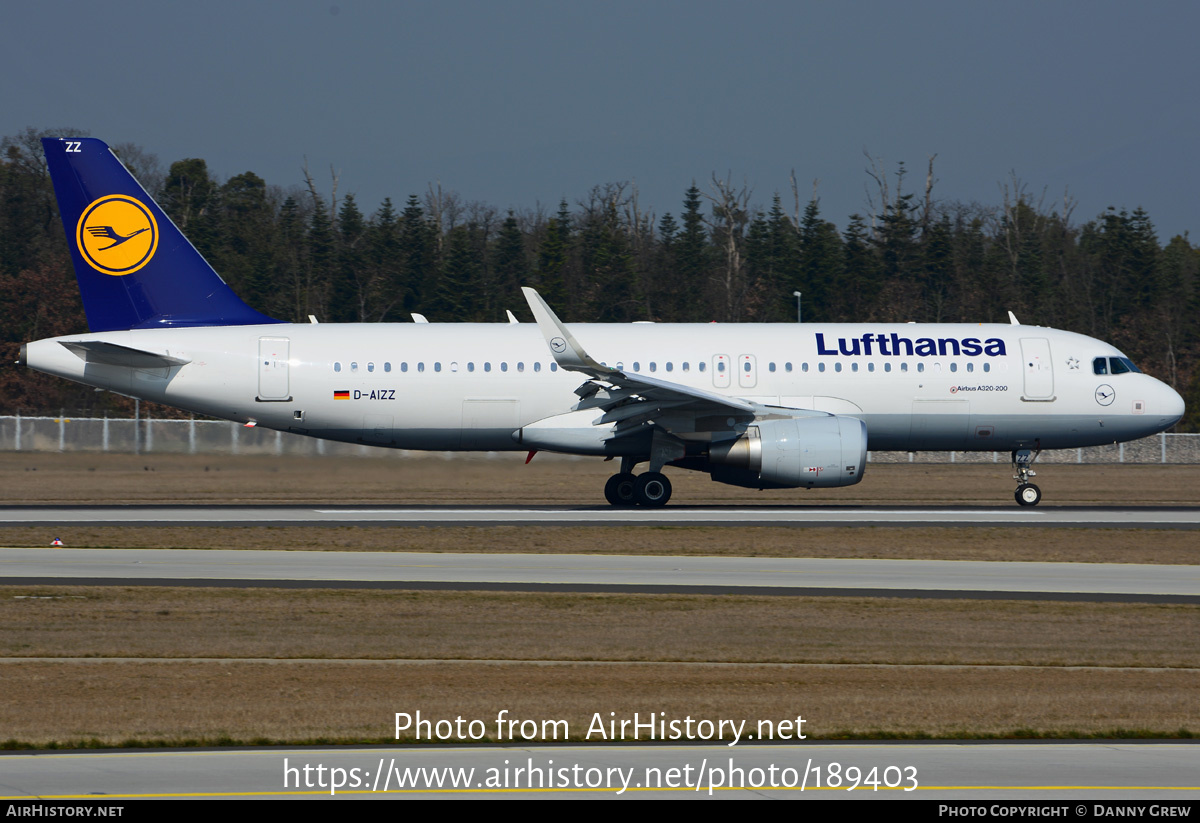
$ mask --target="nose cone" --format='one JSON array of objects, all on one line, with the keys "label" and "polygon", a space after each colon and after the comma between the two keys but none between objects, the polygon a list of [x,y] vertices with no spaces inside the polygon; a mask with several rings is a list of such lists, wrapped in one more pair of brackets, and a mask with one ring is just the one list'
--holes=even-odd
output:
[{"label": "nose cone", "polygon": [[1164,384],[1161,387],[1161,397],[1159,401],[1160,413],[1165,417],[1169,418],[1169,422],[1165,424],[1166,429],[1176,424],[1184,415],[1185,407],[1184,401],[1180,394],[1170,387]]}]

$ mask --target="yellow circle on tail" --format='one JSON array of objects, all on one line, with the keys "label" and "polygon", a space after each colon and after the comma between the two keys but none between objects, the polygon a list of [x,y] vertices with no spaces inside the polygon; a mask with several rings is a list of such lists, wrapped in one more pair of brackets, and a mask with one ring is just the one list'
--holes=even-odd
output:
[{"label": "yellow circle on tail", "polygon": [[99,198],[85,208],[78,222],[76,236],[77,246],[85,261],[94,269],[108,275],[121,276],[138,271],[154,257],[158,240],[158,225],[147,205],[132,197],[114,194]]}]

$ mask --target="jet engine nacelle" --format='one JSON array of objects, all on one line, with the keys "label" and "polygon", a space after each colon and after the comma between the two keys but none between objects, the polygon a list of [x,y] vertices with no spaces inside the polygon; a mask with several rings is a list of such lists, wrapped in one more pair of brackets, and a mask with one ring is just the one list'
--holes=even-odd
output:
[{"label": "jet engine nacelle", "polygon": [[734,440],[713,443],[708,454],[713,481],[754,488],[832,487],[852,485],[861,481],[866,464],[867,432],[865,423],[855,417],[829,416],[762,420],[747,429],[746,434]]}]

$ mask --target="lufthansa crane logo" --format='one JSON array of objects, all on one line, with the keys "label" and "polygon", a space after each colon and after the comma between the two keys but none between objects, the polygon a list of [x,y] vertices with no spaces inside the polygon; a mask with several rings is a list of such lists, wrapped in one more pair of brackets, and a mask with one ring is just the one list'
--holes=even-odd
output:
[{"label": "lufthansa crane logo", "polygon": [[85,208],[78,222],[76,234],[77,246],[83,258],[91,267],[104,274],[122,276],[138,271],[154,257],[158,241],[158,228],[155,218],[145,204],[132,197],[114,194],[99,198]]}]

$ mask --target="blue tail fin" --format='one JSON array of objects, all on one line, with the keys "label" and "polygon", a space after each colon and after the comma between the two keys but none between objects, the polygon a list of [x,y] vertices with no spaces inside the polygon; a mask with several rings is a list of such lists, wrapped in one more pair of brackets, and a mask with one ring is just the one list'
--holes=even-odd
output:
[{"label": "blue tail fin", "polygon": [[277,323],[243,303],[175,226],[102,140],[87,138],[42,140],[90,329],[104,331],[171,326],[214,326]]}]

